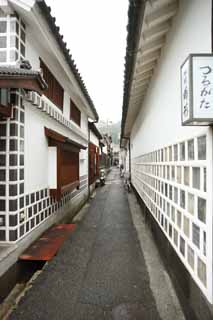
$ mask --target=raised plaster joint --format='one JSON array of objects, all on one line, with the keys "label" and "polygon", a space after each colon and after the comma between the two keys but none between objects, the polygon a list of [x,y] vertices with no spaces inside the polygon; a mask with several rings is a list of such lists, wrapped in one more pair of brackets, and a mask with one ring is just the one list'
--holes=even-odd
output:
[{"label": "raised plaster joint", "polygon": [[19,7],[24,10],[29,11],[31,10],[35,3],[35,0],[5,0],[7,1],[13,5],[15,5]]},{"label": "raised plaster joint", "polygon": [[1,10],[4,14],[8,15],[13,13],[13,10],[11,6],[9,5],[8,0],[0,0],[0,6]]}]

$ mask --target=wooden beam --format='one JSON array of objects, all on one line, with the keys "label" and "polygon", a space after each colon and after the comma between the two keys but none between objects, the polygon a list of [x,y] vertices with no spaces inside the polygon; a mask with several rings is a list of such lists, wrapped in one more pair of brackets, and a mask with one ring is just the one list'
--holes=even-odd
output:
[{"label": "wooden beam", "polygon": [[150,41],[163,36],[164,35],[168,32],[171,26],[171,22],[167,21],[162,23],[161,24],[152,26],[153,27],[148,27],[142,34],[143,39],[146,41]]},{"label": "wooden beam", "polygon": [[144,92],[140,92],[136,94],[135,92],[131,92],[130,99],[137,98],[142,96]]},{"label": "wooden beam", "polygon": [[177,0],[175,0],[171,2],[159,7],[155,9],[153,9],[153,11],[145,17],[145,23],[150,26],[159,24],[168,20],[173,17],[176,13],[178,9],[178,5]]},{"label": "wooden beam", "polygon": [[134,84],[137,84],[142,82],[146,80],[148,80],[152,77],[153,73],[154,72],[150,71],[148,72],[137,74],[137,75],[134,80]]},{"label": "wooden beam", "polygon": [[0,88],[8,88],[23,89],[37,92],[40,95],[42,95],[42,91],[38,81],[35,79],[18,78],[13,77],[13,78],[8,77],[7,79],[6,75],[4,79],[0,78]]},{"label": "wooden beam", "polygon": [[152,63],[157,60],[160,56],[160,50],[157,50],[153,52],[146,54],[148,53],[143,53],[137,61],[137,66],[141,68],[142,69],[144,65],[150,64],[152,61]]},{"label": "wooden beam", "polygon": [[82,149],[86,149],[88,148],[81,144],[77,142],[76,142],[61,134],[53,130],[46,127],[44,127],[45,134],[48,138],[49,139],[51,144],[55,142],[57,143],[55,144],[59,144],[64,147],[62,148],[65,150],[69,150],[75,152],[79,152],[81,148]]},{"label": "wooden beam", "polygon": [[136,104],[134,103],[138,104],[136,103],[141,103],[144,97],[144,95],[141,95],[139,98],[130,100],[130,104],[129,102],[130,106],[132,104]]},{"label": "wooden beam", "polygon": [[149,79],[147,79],[145,80],[135,84],[133,88],[135,90],[139,89],[137,88],[146,87],[148,85],[149,81]]},{"label": "wooden beam", "polygon": [[140,87],[138,87],[133,90],[133,93],[136,97],[140,92],[141,96],[143,93],[143,96],[148,87],[148,84],[145,85]]},{"label": "wooden beam", "polygon": [[148,42],[142,45],[141,49],[142,55],[145,54],[147,54],[162,48],[165,43],[165,36],[163,36],[157,39],[151,40],[153,41],[148,41]]},{"label": "wooden beam", "polygon": [[154,72],[152,70],[155,68],[156,64],[156,63],[157,62],[153,61],[149,63],[146,63],[148,64],[141,66],[142,65],[138,65],[135,71],[136,75],[136,76],[140,75],[149,71],[150,71]]},{"label": "wooden beam", "polygon": [[45,131],[45,135],[49,138],[56,141],[61,143],[65,143],[66,139],[65,137],[57,132],[46,127],[44,129]]}]

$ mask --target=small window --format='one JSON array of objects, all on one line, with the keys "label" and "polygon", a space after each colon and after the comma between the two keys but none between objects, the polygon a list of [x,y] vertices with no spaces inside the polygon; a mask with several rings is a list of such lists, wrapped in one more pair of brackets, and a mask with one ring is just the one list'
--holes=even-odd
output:
[{"label": "small window", "polygon": [[188,186],[189,186],[190,180],[190,174],[189,167],[184,167],[184,184]]},{"label": "small window", "polygon": [[71,184],[79,181],[79,152],[74,152],[65,150],[61,150],[61,154],[60,155],[61,157],[60,162],[61,160],[60,167],[61,173],[61,177],[60,181],[62,189]]},{"label": "small window", "polygon": [[70,98],[70,119],[76,123],[77,125],[81,126],[81,113],[80,111],[72,100]]},{"label": "small window", "polygon": [[[44,93],[48,99],[49,98],[57,107],[63,111],[64,92],[63,88],[62,87],[48,68],[40,58],[40,66],[43,72],[43,74],[44,78],[48,85],[48,87],[44,92]],[[24,54],[25,52],[21,53]]]},{"label": "small window", "polygon": [[184,190],[180,190],[180,205],[184,210],[185,208],[185,191]]},{"label": "small window", "polygon": [[178,233],[176,229],[174,227],[173,239],[174,237],[174,243],[177,247],[178,245]]},{"label": "small window", "polygon": [[0,48],[7,48],[7,40],[6,36],[1,36],[0,39]]},{"label": "small window", "polygon": [[189,224],[189,220],[185,215],[184,217],[183,226],[184,230],[184,234],[188,237],[189,237],[189,231],[190,227]]},{"label": "small window", "polygon": [[7,22],[5,21],[1,21],[0,24],[0,33],[6,33],[7,31]]},{"label": "small window", "polygon": [[206,136],[201,136],[203,137],[199,137],[198,140],[198,160],[206,160]]},{"label": "small window", "polygon": [[202,198],[198,197],[198,219],[204,223],[206,223],[206,200]]},{"label": "small window", "polygon": [[25,47],[21,42],[21,53],[23,56],[24,58],[25,56]]},{"label": "small window", "polygon": [[185,143],[184,142],[180,144],[180,160],[184,161],[185,159]]},{"label": "small window", "polygon": [[9,90],[7,89],[0,89],[0,105],[3,106],[8,106],[9,102],[10,104],[9,94]]},{"label": "small window", "polygon": [[193,268],[191,269],[194,269],[194,262],[195,258],[194,257],[194,253],[193,249],[189,246],[188,247],[188,261],[189,265]]},{"label": "small window", "polygon": [[193,188],[200,189],[200,169],[199,167],[195,167],[191,170],[193,170]]},{"label": "small window", "polygon": [[194,195],[190,193],[188,193],[188,212],[193,215],[194,215]]},{"label": "small window", "polygon": [[199,278],[203,283],[206,287],[206,264],[198,257],[197,273]]},{"label": "small window", "polygon": [[6,51],[0,51],[0,63],[3,63],[7,61],[7,56]]},{"label": "small window", "polygon": [[25,39],[26,35],[25,37],[25,32],[22,28],[21,30],[21,39],[25,44]]},{"label": "small window", "polygon": [[65,192],[74,190],[74,189],[79,187],[79,153],[81,149],[87,149],[82,145],[81,145],[76,142],[71,140],[57,132],[52,130],[45,127],[45,134],[48,139],[48,176],[50,192],[51,196],[57,199],[61,199],[61,197]]},{"label": "small window", "polygon": [[180,235],[180,251],[183,256],[185,256],[185,241]]},{"label": "small window", "polygon": [[188,143],[188,160],[194,160],[194,140],[189,140]]},{"label": "small window", "polygon": [[196,225],[193,223],[192,226],[192,240],[195,245],[199,248],[200,248],[200,228]]}]

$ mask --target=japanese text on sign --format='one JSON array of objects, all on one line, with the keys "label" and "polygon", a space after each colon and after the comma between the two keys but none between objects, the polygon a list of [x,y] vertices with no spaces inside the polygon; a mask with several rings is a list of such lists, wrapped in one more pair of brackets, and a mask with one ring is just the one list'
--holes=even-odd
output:
[{"label": "japanese text on sign", "polygon": [[201,81],[200,96],[200,106],[201,110],[203,108],[207,109],[211,107],[212,107],[209,97],[210,99],[212,92],[212,85],[210,76],[212,73],[212,68],[208,65],[204,65],[206,66],[201,66],[200,68],[202,75]]},{"label": "japanese text on sign", "polygon": [[189,65],[188,60],[184,65],[182,69],[182,76],[181,74],[182,82],[182,118],[184,121],[188,119],[189,119],[190,104],[189,79]]},{"label": "japanese text on sign", "polygon": [[209,119],[213,118],[213,56],[194,56],[192,60],[192,65],[193,91],[192,89],[193,95],[193,117],[199,119]]}]

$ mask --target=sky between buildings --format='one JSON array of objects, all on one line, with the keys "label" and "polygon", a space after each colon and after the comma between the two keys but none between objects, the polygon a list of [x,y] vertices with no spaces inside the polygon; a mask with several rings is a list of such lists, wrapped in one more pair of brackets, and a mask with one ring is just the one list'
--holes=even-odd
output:
[{"label": "sky between buildings", "polygon": [[126,34],[128,4],[128,0],[46,0],[48,5],[52,8],[51,14],[56,17],[56,23],[60,28],[60,33],[64,35],[64,39],[67,44],[80,72],[101,119],[115,122],[121,120],[121,115],[123,96],[124,61],[126,46]]}]

